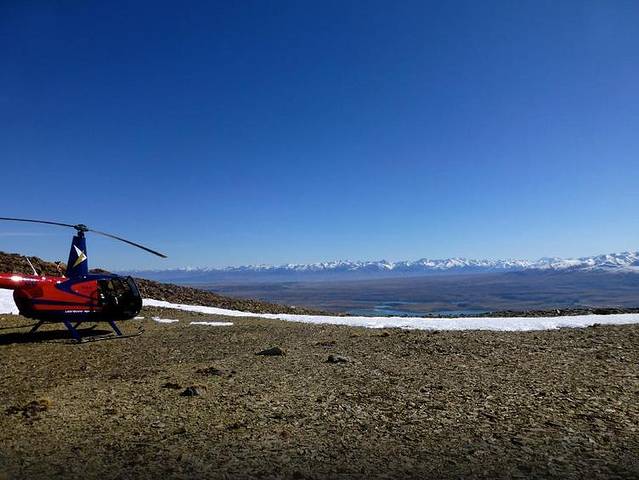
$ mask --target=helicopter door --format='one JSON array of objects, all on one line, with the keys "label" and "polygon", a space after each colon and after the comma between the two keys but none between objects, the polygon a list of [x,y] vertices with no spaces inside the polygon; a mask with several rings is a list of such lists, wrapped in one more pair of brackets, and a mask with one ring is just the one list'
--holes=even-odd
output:
[{"label": "helicopter door", "polygon": [[113,307],[117,306],[118,302],[117,297],[114,286],[112,280],[98,280],[98,285],[99,289],[98,296],[100,304],[106,307]]},{"label": "helicopter door", "polygon": [[98,281],[100,302],[104,307],[105,314],[121,319],[131,318],[137,314],[141,308],[142,303],[137,286],[131,277],[115,277],[110,279]]}]

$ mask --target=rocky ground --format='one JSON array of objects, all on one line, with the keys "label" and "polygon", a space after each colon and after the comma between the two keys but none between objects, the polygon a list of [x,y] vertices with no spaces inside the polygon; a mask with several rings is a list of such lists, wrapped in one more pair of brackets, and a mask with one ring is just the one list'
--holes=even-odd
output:
[{"label": "rocky ground", "polygon": [[[14,253],[8,253],[0,251],[0,272],[5,273],[13,273],[32,274],[33,272],[27,261],[25,256]],[[43,260],[38,257],[30,256],[29,259],[38,273],[45,275],[57,275],[58,271],[55,263]],[[66,268],[66,264],[60,263],[62,269]]]},{"label": "rocky ground", "polygon": [[[145,331],[136,337],[75,345],[66,343],[67,334],[51,325],[29,338],[15,327],[29,325],[31,321],[10,315],[0,319],[0,478],[318,478],[639,478],[639,326],[602,327],[542,332],[443,332],[376,330],[240,318],[227,319],[177,311],[143,309],[146,319],[124,323],[125,332]],[[234,321],[231,327],[189,325],[189,321]],[[175,324],[159,324],[147,319],[154,316],[181,320]],[[255,355],[274,346],[284,355]]]}]

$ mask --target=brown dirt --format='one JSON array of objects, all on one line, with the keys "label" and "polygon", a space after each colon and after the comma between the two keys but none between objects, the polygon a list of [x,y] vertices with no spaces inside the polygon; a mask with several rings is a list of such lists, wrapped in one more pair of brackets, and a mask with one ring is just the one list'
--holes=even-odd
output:
[{"label": "brown dirt", "polygon": [[[145,308],[143,315],[180,319],[178,324],[158,324],[147,319],[122,324],[127,333],[144,327],[142,336],[76,345],[62,343],[54,325],[28,338],[13,327],[32,323],[20,317],[4,316],[0,321],[0,478],[133,478],[576,478],[639,478],[639,326],[611,326],[543,332],[435,332],[367,329],[303,324],[261,319],[211,317],[192,313]],[[189,326],[189,320],[231,320],[233,327]],[[257,357],[256,352],[278,346],[286,355]],[[329,355],[346,357],[347,362],[327,363]],[[201,395],[182,395],[189,386]]]}]

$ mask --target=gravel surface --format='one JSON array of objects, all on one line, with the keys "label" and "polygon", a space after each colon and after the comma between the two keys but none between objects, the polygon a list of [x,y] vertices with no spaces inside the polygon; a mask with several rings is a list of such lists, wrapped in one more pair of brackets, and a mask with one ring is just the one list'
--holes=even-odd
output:
[{"label": "gravel surface", "polygon": [[[49,325],[29,338],[13,327],[33,323],[16,315],[0,318],[0,479],[27,478],[386,478],[639,478],[639,326],[595,327],[585,329],[518,333],[379,330],[285,322],[252,318],[227,318],[177,311],[145,308],[142,313],[147,319],[123,322],[124,333],[145,332],[129,338],[73,345],[64,330]],[[190,321],[232,321],[233,327],[190,325]],[[173,324],[158,324],[148,317],[180,319]],[[286,355],[255,355],[276,347]]]}]

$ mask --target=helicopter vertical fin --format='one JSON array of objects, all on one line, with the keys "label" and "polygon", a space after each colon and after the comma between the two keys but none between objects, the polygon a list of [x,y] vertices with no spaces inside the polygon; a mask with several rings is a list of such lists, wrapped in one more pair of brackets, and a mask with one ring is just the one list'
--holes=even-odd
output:
[{"label": "helicopter vertical fin", "polygon": [[69,278],[80,277],[88,274],[88,260],[86,246],[86,240],[83,232],[78,232],[78,234],[73,237],[67,265],[66,276]]}]

